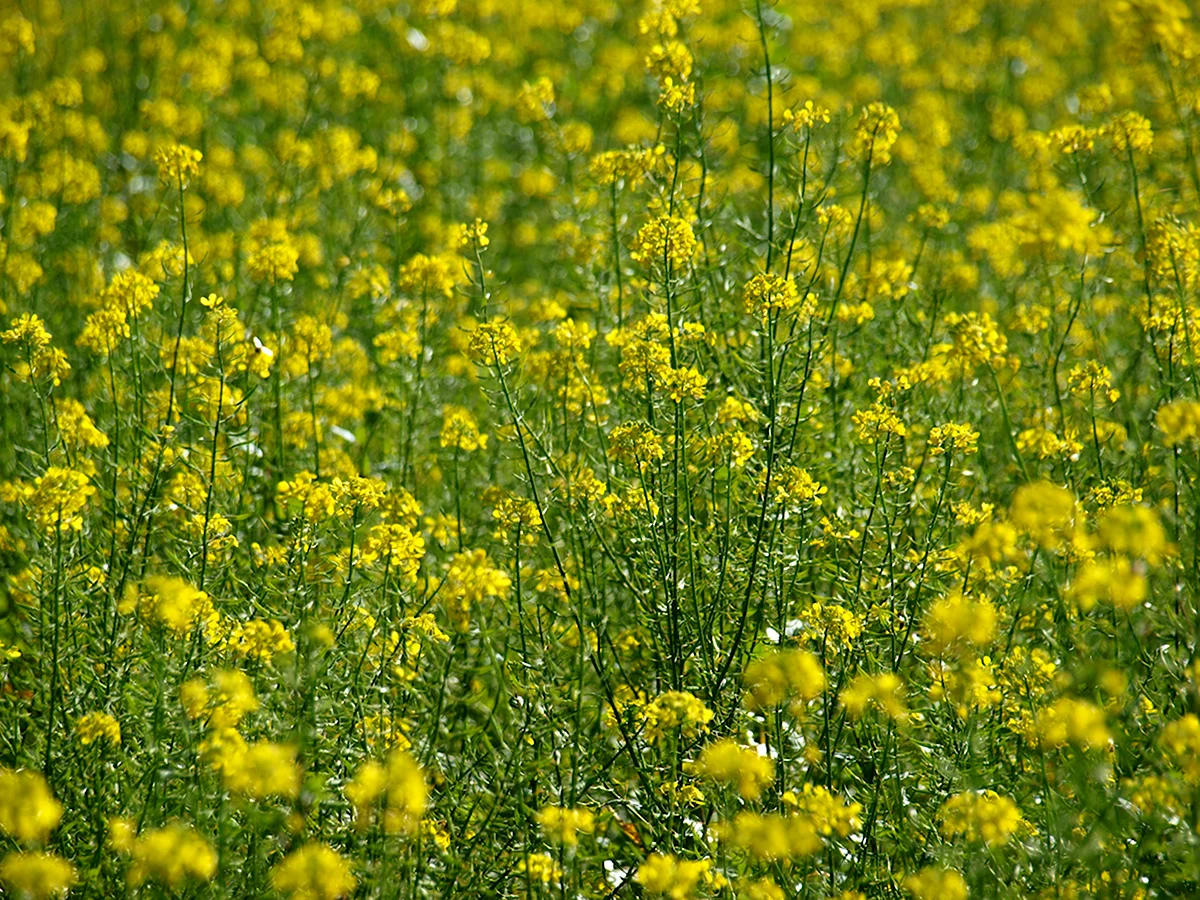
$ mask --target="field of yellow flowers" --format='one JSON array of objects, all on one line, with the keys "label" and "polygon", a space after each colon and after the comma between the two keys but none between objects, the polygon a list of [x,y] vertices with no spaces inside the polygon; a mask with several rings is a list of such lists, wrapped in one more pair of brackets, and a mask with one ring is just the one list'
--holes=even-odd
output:
[{"label": "field of yellow flowers", "polygon": [[1179,0],[12,0],[0,8],[0,897],[23,898],[666,898],[672,900],[1200,897],[1200,16]]}]

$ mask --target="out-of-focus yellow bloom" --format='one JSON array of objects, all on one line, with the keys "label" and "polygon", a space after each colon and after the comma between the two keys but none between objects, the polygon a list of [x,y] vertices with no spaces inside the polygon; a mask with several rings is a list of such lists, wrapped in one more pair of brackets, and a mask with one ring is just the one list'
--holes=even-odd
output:
[{"label": "out-of-focus yellow bloom", "polygon": [[55,798],[41,773],[25,770],[0,769],[0,830],[22,844],[45,843],[62,818],[63,807]]}]

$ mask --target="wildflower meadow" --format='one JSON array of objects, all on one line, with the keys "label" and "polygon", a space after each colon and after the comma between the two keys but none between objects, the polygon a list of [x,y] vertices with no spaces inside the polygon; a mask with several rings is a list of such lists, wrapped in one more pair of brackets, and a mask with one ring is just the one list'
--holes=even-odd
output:
[{"label": "wildflower meadow", "polygon": [[1200,898],[1200,9],[1180,0],[3,0],[0,24],[0,896],[16,898],[548,898],[706,900]]}]

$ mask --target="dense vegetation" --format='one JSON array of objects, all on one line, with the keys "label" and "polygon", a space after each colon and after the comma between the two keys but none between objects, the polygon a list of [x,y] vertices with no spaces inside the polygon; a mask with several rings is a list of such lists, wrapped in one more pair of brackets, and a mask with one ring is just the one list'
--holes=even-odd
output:
[{"label": "dense vegetation", "polygon": [[408,0],[13,0],[0,11],[0,880],[3,896],[724,898],[1151,898],[1200,894],[1200,330],[1200,25],[1182,0],[809,0]]}]

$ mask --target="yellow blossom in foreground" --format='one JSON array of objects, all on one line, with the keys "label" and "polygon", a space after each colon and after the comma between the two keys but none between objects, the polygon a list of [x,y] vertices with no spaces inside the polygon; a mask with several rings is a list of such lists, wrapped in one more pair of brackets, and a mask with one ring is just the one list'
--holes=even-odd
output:
[{"label": "yellow blossom in foreground", "polygon": [[962,875],[955,870],[932,867],[927,867],[903,879],[903,887],[917,900],[966,900],[968,893],[967,885]]},{"label": "yellow blossom in foreground", "polygon": [[942,832],[946,837],[965,836],[967,840],[980,841],[990,846],[1005,844],[1024,822],[1018,806],[1010,799],[989,790],[981,792],[967,792],[954,795],[942,805],[939,814]]},{"label": "yellow blossom in foreground", "polygon": [[995,638],[997,615],[994,605],[986,599],[976,599],[957,594],[951,594],[934,602],[922,620],[922,631],[926,647],[935,654],[951,651],[966,651],[985,646]]},{"label": "yellow blossom in foreground", "polygon": [[813,821],[805,816],[786,816],[775,814],[760,814],[744,810],[738,813],[730,823],[718,832],[724,839],[745,850],[757,859],[768,862],[804,858],[821,850],[824,844]]},{"label": "yellow blossom in foreground", "polygon": [[740,747],[734,740],[725,739],[706,746],[695,761],[687,765],[690,771],[718,782],[733,784],[742,797],[749,800],[756,800],[774,779],[774,762],[752,749]]},{"label": "yellow blossom in foreground", "polygon": [[1020,486],[1014,494],[1009,513],[1010,521],[1018,530],[1028,535],[1047,549],[1055,549],[1075,526],[1078,513],[1076,498],[1068,489],[1043,481]]},{"label": "yellow blossom in foreground", "polygon": [[817,657],[807,650],[795,649],[775,652],[749,663],[742,678],[747,688],[746,706],[752,710],[764,710],[795,699],[801,702],[812,700],[821,694],[826,686],[826,676]]},{"label": "yellow blossom in foreground", "polygon": [[354,778],[344,789],[345,796],[355,807],[356,821],[360,829],[367,828],[371,819],[371,811],[381,799],[383,806],[382,819],[385,830],[390,833],[414,834],[426,809],[428,791],[423,772],[411,755],[402,749],[395,749],[384,764],[369,760],[360,766]]},{"label": "yellow blossom in foreground", "polygon": [[215,729],[235,728],[245,715],[258,709],[259,703],[250,679],[243,671],[234,670],[220,670],[213,674],[211,686],[201,679],[191,679],[180,686],[180,700],[189,718],[194,719],[205,719],[208,726]]},{"label": "yellow blossom in foreground", "polygon": [[853,718],[859,718],[870,708],[878,709],[890,718],[902,722],[908,719],[909,712],[904,700],[903,682],[895,673],[888,672],[875,675],[860,672],[839,695],[839,700]]},{"label": "yellow blossom in foreground", "polygon": [[652,854],[638,867],[635,879],[649,894],[663,896],[676,900],[688,900],[696,895],[695,891],[711,868],[712,860],[681,860],[670,854]]},{"label": "yellow blossom in foreground", "polygon": [[1155,419],[1156,425],[1163,434],[1164,443],[1169,447],[1200,439],[1200,401],[1178,400],[1158,408]]},{"label": "yellow blossom in foreground", "polygon": [[1112,739],[1107,726],[1103,710],[1088,701],[1072,698],[1061,698],[1051,705],[1038,711],[1034,720],[1034,737],[1044,748],[1059,748],[1070,744],[1084,750],[1107,748]]},{"label": "yellow blossom in foreground", "polygon": [[299,794],[302,773],[296,759],[296,747],[264,741],[259,741],[225,757],[221,767],[225,786],[232,792],[257,799],[275,796],[292,799]]},{"label": "yellow blossom in foreground", "polygon": [[521,874],[528,877],[532,882],[542,884],[556,883],[560,881],[563,875],[563,870],[549,855],[541,853],[528,854],[522,861],[518,869]]},{"label": "yellow blossom in foreground", "polygon": [[547,806],[540,809],[535,818],[546,834],[560,841],[566,846],[576,846],[579,833],[591,834],[595,827],[595,817],[591,810],[579,808],[566,808],[554,806]]},{"label": "yellow blossom in foreground", "polygon": [[349,861],[325,844],[309,843],[291,853],[273,867],[270,872],[271,885],[277,891],[293,900],[335,900],[351,895],[357,883]]},{"label": "yellow blossom in foreground", "polygon": [[1200,718],[1190,713],[1183,717],[1167,724],[1159,734],[1159,743],[1182,773],[1189,784],[1200,784]]},{"label": "yellow blossom in foreground", "polygon": [[149,881],[154,881],[172,890],[177,890],[189,881],[208,882],[216,872],[217,856],[209,843],[190,826],[180,823],[171,823],[161,828],[150,830],[128,841],[128,851],[134,860],[128,871],[128,882],[134,889]]},{"label": "yellow blossom in foreground", "polygon": [[63,807],[55,798],[41,773],[25,770],[0,769],[0,830],[21,844],[45,843],[62,818]]},{"label": "yellow blossom in foreground", "polygon": [[139,614],[164,626],[178,637],[187,637],[194,627],[213,614],[213,606],[208,594],[197,589],[181,578],[165,576],[154,576],[143,581],[143,592],[138,600]]},{"label": "yellow blossom in foreground", "polygon": [[77,881],[77,871],[72,864],[56,855],[37,852],[13,852],[0,860],[0,882],[13,896],[41,900],[45,898],[64,896]]},{"label": "yellow blossom in foreground", "polygon": [[1117,609],[1130,610],[1143,603],[1148,595],[1148,585],[1144,574],[1138,570],[1126,558],[1088,560],[1080,566],[1068,589],[1069,594],[1085,612],[1101,601],[1107,602]]},{"label": "yellow blossom in foreground", "polygon": [[1173,551],[1158,515],[1151,508],[1141,505],[1121,504],[1110,507],[1097,521],[1097,535],[1102,545],[1110,552],[1144,560],[1151,565],[1157,565]]}]

